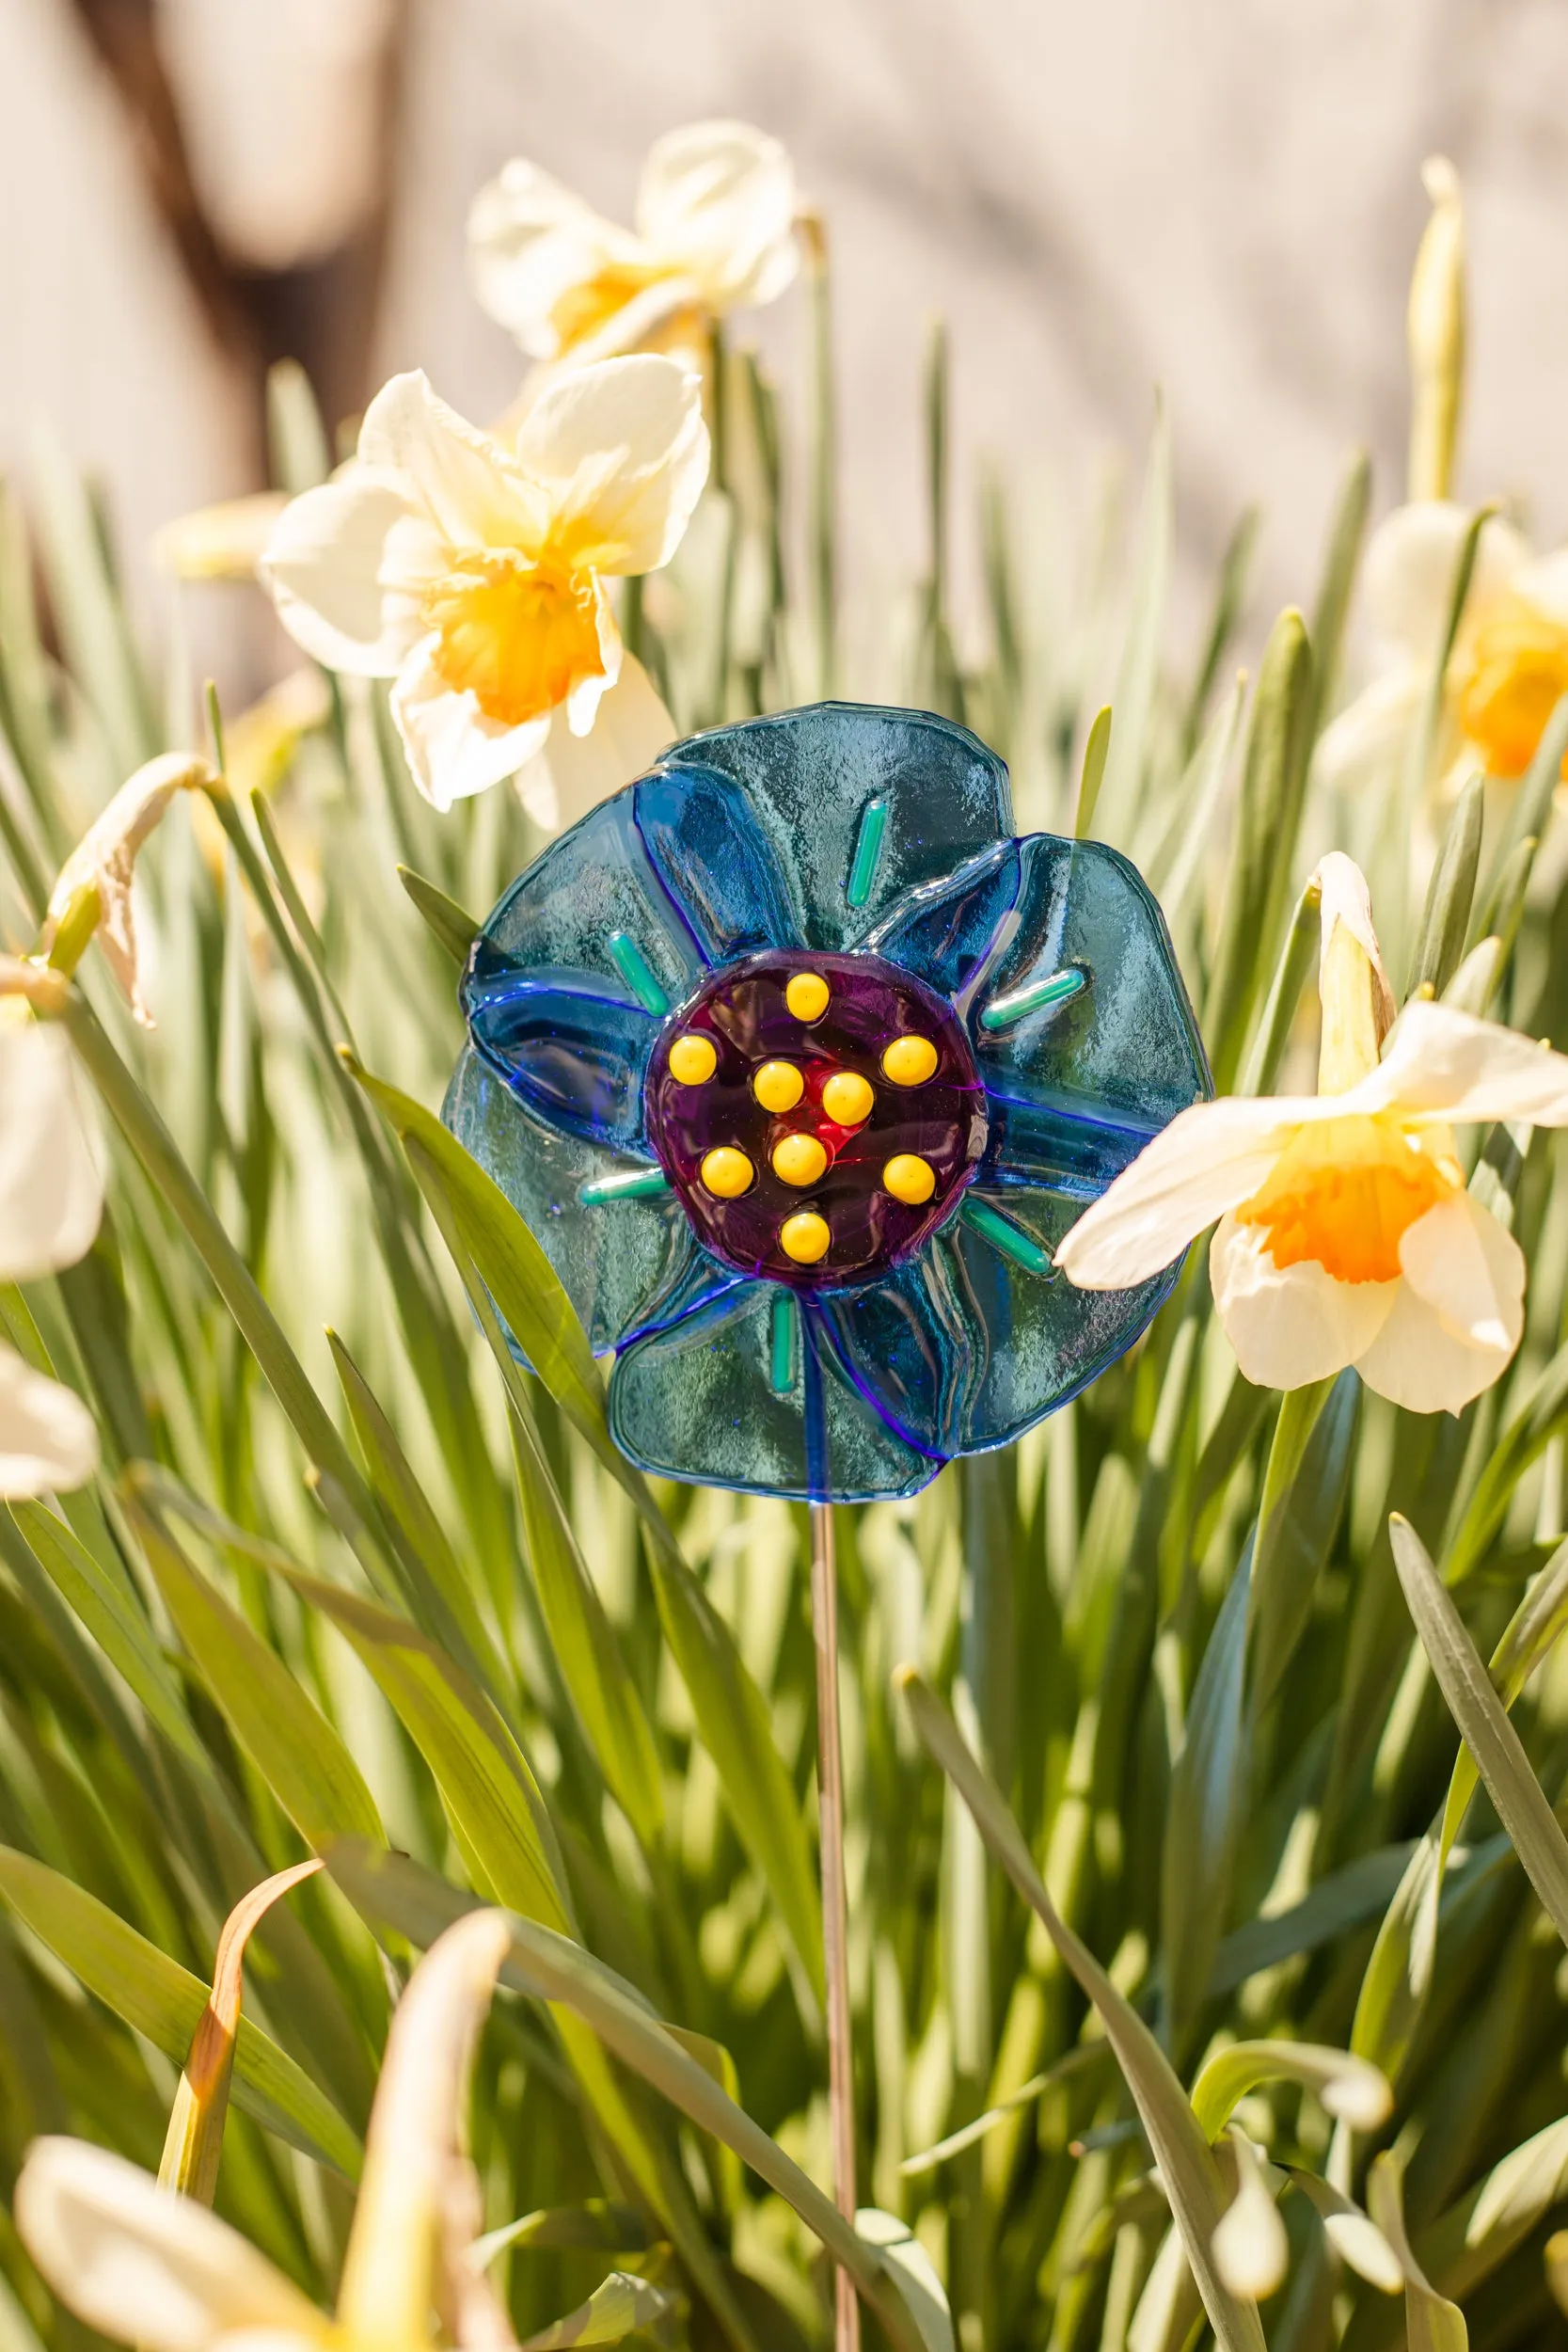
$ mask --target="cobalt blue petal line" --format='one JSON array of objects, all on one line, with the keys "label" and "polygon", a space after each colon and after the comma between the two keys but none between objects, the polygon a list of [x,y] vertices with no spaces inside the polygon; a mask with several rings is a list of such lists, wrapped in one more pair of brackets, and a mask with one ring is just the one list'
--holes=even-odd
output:
[{"label": "cobalt blue petal line", "polygon": [[[916,1493],[941,1465],[902,1442],[847,1379],[831,1349],[815,1349],[810,1311],[799,1313],[784,1387],[773,1387],[776,1284],[741,1281],[659,1332],[632,1343],[617,1357],[609,1386],[610,1434],[628,1456],[651,1473],[800,1499],[896,1499]],[[818,1417],[823,1441],[808,1449],[807,1393]],[[818,1450],[830,1467],[825,1479]]]},{"label": "cobalt blue petal line", "polygon": [[858,941],[911,887],[941,879],[1013,831],[1006,765],[965,729],[929,714],[849,704],[831,703],[708,731],[674,747],[663,765],[697,763],[737,777],[792,880],[804,945],[832,950]]},{"label": "cobalt blue petal line", "polygon": [[683,762],[666,766],[635,785],[633,799],[637,827],[651,864],[689,930],[699,956],[712,967],[753,951],[799,944],[799,929],[784,870],[741,784],[731,776]]},{"label": "cobalt blue petal line", "polygon": [[956,1000],[980,977],[1018,898],[1022,871],[1018,844],[1009,840],[992,846],[952,874],[917,886],[897,901],[856,945],[911,972],[939,993]]},{"label": "cobalt blue petal line", "polygon": [[[1104,845],[1034,834],[1018,843],[1022,869],[1013,934],[989,971],[971,1010],[970,1025],[979,1073],[990,1095],[1150,1135],[1211,1089],[1206,1058],[1158,905],[1130,861]],[[1079,983],[1075,993],[1027,1009],[1029,993],[1057,980]],[[1026,1008],[995,1026],[1010,1006]]]},{"label": "cobalt blue petal line", "polygon": [[472,1047],[458,1061],[442,1110],[446,1124],[522,1216],[542,1247],[578,1312],[596,1355],[611,1350],[649,1299],[669,1289],[699,1253],[684,1216],[670,1191],[615,1199],[612,1215],[582,1204],[583,1186],[648,1172],[652,1164],[632,1160],[600,1144],[552,1127],[531,1111]]},{"label": "cobalt blue petal line", "polygon": [[538,974],[480,937],[472,952],[463,996],[473,1046],[537,1115],[568,1133],[634,1150],[643,1141],[643,1079],[659,1026],[659,1019],[584,975]]},{"label": "cobalt blue petal line", "polygon": [[1157,905],[1128,861],[1099,844],[1012,835],[1005,766],[963,728],[926,714],[827,704],[695,737],[550,846],[504,897],[475,945],[461,992],[471,1037],[444,1115],[537,1233],[599,1352],[615,1351],[608,1399],[615,1441],[648,1470],[752,1491],[844,1501],[913,1495],[949,1457],[1006,1443],[1091,1381],[1139,1336],[1180,1268],[1127,1293],[1080,1293],[1053,1269],[1054,1250],[1077,1216],[1178,1111],[1211,1089],[1202,1048]]},{"label": "cobalt blue petal line", "polygon": [[959,1214],[921,1253],[879,1283],[821,1300],[822,1318],[846,1375],[905,1442],[939,1459],[987,1450],[1015,1438],[1093,1380],[1140,1335],[1172,1285],[1178,1268],[1127,1293],[1078,1293],[1048,1261],[1080,1210],[1044,1196],[987,1196],[976,1186],[972,1197],[1006,1217],[1009,1229],[1047,1261],[1046,1271],[1026,1269]]}]

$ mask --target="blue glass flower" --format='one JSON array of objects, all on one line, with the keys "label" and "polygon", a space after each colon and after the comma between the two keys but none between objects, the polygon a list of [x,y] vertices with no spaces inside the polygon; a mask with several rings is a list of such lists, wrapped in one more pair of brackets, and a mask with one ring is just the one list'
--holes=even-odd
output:
[{"label": "blue glass flower", "polygon": [[1009,1442],[1098,1375],[1138,1337],[1173,1283],[1176,1268],[1125,1294],[1079,1291],[1052,1268],[1053,1249],[1078,1215],[1179,1110],[1211,1090],[1204,1053],[1157,905],[1129,862],[1103,845],[1013,834],[1006,766],[961,726],[910,711],[830,704],[713,730],[673,746],[656,768],[552,843],[504,896],[476,941],[461,993],[470,1036],[444,1106],[448,1124],[518,1208],[548,1254],[599,1352],[614,1351],[609,1406],[616,1442],[649,1471],[745,1490],[845,1501],[912,1495],[951,1457]]}]

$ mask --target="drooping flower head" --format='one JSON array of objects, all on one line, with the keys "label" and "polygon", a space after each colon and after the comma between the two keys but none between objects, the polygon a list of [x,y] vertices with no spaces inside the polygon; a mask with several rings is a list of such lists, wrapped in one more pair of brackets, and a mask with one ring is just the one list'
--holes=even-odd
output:
[{"label": "drooping flower head", "polygon": [[612,1349],[610,1427],[628,1455],[662,1473],[756,1491],[846,1498],[913,1493],[951,1456],[1005,1443],[1103,1370],[1141,1331],[1170,1284],[1163,1271],[1112,1297],[1087,1297],[1053,1273],[1051,1254],[1078,1213],[1172,1115],[1208,1089],[1205,1060],[1157,908],[1129,864],[1102,845],[1012,835],[1006,768],[963,728],[911,712],[828,704],[691,738],[546,850],[506,894],[476,944],[463,989],[471,1039],[447,1097],[448,1122],[526,1216],[601,1352]]},{"label": "drooping flower head", "polygon": [[612,224],[530,161],[515,158],[475,199],[467,224],[471,266],[480,302],[535,360],[582,362],[641,348],[699,352],[710,320],[740,306],[768,303],[784,291],[797,270],[795,179],[788,156],[777,140],[740,122],[713,121],[689,125],[657,141],[646,160],[637,200],[635,231]]},{"label": "drooping flower head", "polygon": [[1227,1098],[1183,1112],[1085,1213],[1057,1250],[1057,1263],[1076,1285],[1103,1290],[1148,1279],[1218,1217],[1209,1260],[1215,1304],[1244,1376],[1258,1384],[1289,1391],[1354,1366],[1371,1389],[1414,1411],[1457,1411],[1504,1372],[1522,1336],[1526,1262],[1512,1236],[1467,1187],[1454,1148],[1453,1125],[1499,1120],[1568,1125],[1568,1057],[1449,1007],[1418,1000],[1404,1008],[1380,1061],[1378,1048],[1390,1006],[1376,952],[1365,884],[1352,862],[1336,852],[1323,866],[1323,1043],[1317,1097]]},{"label": "drooping flower head", "polygon": [[667,358],[639,355],[563,374],[533,404],[510,447],[468,424],[435,395],[421,372],[393,377],[366,411],[354,466],[291,502],[278,520],[261,565],[286,628],[327,668],[394,680],[390,705],[417,784],[439,809],[516,774],[526,803],[543,824],[565,822],[641,768],[674,730],[660,700],[621,640],[605,582],[663,565],[680,541],[706,478],[709,447],[697,380]]}]

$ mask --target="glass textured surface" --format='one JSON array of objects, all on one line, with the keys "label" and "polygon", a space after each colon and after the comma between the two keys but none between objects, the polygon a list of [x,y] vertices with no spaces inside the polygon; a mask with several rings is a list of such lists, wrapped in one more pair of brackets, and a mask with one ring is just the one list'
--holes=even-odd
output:
[{"label": "glass textured surface", "polygon": [[924,714],[827,704],[695,737],[549,847],[502,899],[476,945],[461,993],[473,1041],[455,1073],[444,1115],[535,1231],[611,1372],[610,1427],[628,1455],[656,1472],[750,1490],[847,1500],[912,1494],[950,1457],[1014,1438],[1103,1371],[1144,1329],[1179,1269],[1127,1294],[1077,1292],[1049,1263],[1069,1224],[1163,1125],[1210,1087],[1201,1046],[1157,906],[1128,861],[1100,844],[1012,836],[1005,767],[960,726]]}]

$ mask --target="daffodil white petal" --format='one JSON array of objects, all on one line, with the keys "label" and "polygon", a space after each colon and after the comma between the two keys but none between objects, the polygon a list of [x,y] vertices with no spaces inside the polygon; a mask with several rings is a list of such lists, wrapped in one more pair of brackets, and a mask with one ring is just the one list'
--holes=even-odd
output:
[{"label": "daffodil white petal", "polygon": [[1353,798],[1376,787],[1401,761],[1428,688],[1428,675],[1415,660],[1398,659],[1372,680],[1326,727],[1313,755],[1316,772],[1323,785]]},{"label": "daffodil white petal", "polygon": [[0,1498],[11,1499],[69,1492],[87,1482],[97,1467],[99,1450],[96,1427],[88,1410],[74,1391],[33,1370],[13,1351],[0,1346]]},{"label": "daffodil white petal", "polygon": [[1548,556],[1536,558],[1518,573],[1513,583],[1514,594],[1560,626],[1568,627],[1568,549],[1560,549]]},{"label": "daffodil white petal", "polygon": [[455,801],[484,791],[518,771],[541,747],[550,728],[549,714],[513,727],[486,716],[470,691],[455,692],[436,669],[434,658],[440,640],[432,635],[421,641],[403,664],[389,698],[392,714],[418,788],[438,810],[449,810]]},{"label": "daffodil white petal", "polygon": [[636,221],[644,242],[660,255],[678,259],[692,269],[713,308],[774,299],[790,283],[799,263],[793,230],[797,206],[795,178],[787,152],[778,140],[741,121],[717,120],[685,126],[660,138],[649,151],[639,192]]},{"label": "daffodil white petal", "polygon": [[[1472,517],[1470,510],[1450,501],[1420,501],[1398,508],[1378,526],[1369,541],[1362,577],[1365,610],[1374,643],[1374,659],[1409,658],[1430,675],[1446,624],[1460,549]],[[1482,527],[1468,601],[1472,617],[1511,584],[1528,560],[1528,546],[1511,524],[1494,516]]]},{"label": "daffodil white petal", "polygon": [[[1500,1376],[1513,1354],[1523,1324],[1524,1262],[1511,1237],[1465,1193],[1430,1212],[1401,1239],[1402,1264],[1406,1268],[1386,1322],[1355,1366],[1368,1386],[1407,1410],[1456,1413]],[[1429,1294],[1425,1295],[1411,1277],[1413,1269]],[[1475,1260],[1478,1253],[1485,1269],[1479,1279]]]},{"label": "daffodil white petal", "polygon": [[393,676],[418,628],[407,609],[388,612],[385,592],[389,544],[398,533],[400,574],[408,575],[421,548],[432,575],[440,567],[440,545],[412,501],[404,483],[387,472],[364,465],[290,501],[277,518],[258,567],[290,636],[325,667],[353,675]]},{"label": "daffodil white petal", "polygon": [[329,2324],[298,2290],[235,2232],[202,2204],[160,2189],[152,2176],[112,2153],[80,2141],[51,2136],[31,2144],[17,2184],[14,2201],[16,2229],[48,2284],[79,2317],[113,2339],[150,2345],[153,2352],[208,2352],[226,2335],[244,2330],[263,2330],[322,2344],[329,2340]]},{"label": "daffodil white petal", "polygon": [[1402,1270],[1408,1286],[1473,1346],[1501,1351],[1505,1361],[1517,1345],[1522,1332],[1527,1264],[1517,1243],[1491,1212],[1465,1190],[1432,1209],[1406,1230],[1399,1244]]},{"label": "daffodil white petal", "polygon": [[1261,1228],[1240,1225],[1228,1215],[1217,1228],[1211,1246],[1210,1271],[1216,1309],[1244,1377],[1258,1386],[1289,1391],[1334,1375],[1365,1353],[1391,1311],[1400,1283],[1347,1283],[1337,1279],[1318,1262],[1307,1259],[1282,1268],[1275,1263]]},{"label": "daffodil white petal", "polygon": [[1208,1225],[1252,1196],[1265,1181],[1295,1124],[1318,1115],[1317,1098],[1224,1098],[1188,1107],[1159,1134],[1069,1230],[1056,1252],[1055,1262],[1079,1287],[1106,1290],[1132,1287],[1164,1268]]},{"label": "daffodil white petal", "polygon": [[599,701],[591,732],[579,738],[555,719],[546,744],[517,775],[515,788],[531,817],[546,830],[562,830],[575,823],[594,806],[648,771],[675,736],[674,723],[640,661],[624,653],[619,677]]},{"label": "daffodil white petal", "polygon": [[361,425],[358,454],[366,466],[401,475],[431,523],[453,548],[471,551],[490,547],[517,547],[531,554],[542,543],[549,516],[542,488],[525,478],[500,445],[462,418],[435,393],[421,370],[392,377],[372,402]]},{"label": "daffodil white petal", "polygon": [[67,1032],[52,1025],[32,1021],[0,1024],[0,1280],[15,1281],[74,1264],[89,1249],[101,1220],[104,1189],[103,1139],[96,1108],[83,1084]]},{"label": "daffodil white petal", "polygon": [[572,550],[573,560],[609,574],[636,574],[667,563],[686,530],[708,474],[709,444],[698,380],[668,357],[641,353],[565,373],[554,379],[525,416],[516,442],[519,464],[547,487],[553,517],[553,539]]},{"label": "daffodil white petal", "polygon": [[1508,1120],[1550,1126],[1568,1124],[1568,1057],[1505,1027],[1440,1004],[1419,1001],[1408,1005],[1397,1024],[1382,1064],[1360,1086],[1339,1100],[1344,1110],[1397,1108],[1402,1117],[1460,1122]]},{"label": "daffodil white petal", "polygon": [[637,241],[600,215],[549,174],[524,159],[515,159],[477,196],[469,212],[467,232],[471,277],[477,297],[489,315],[513,334],[529,356],[546,361],[558,355],[561,341],[551,316],[562,296],[617,262],[637,265],[644,259]]}]

